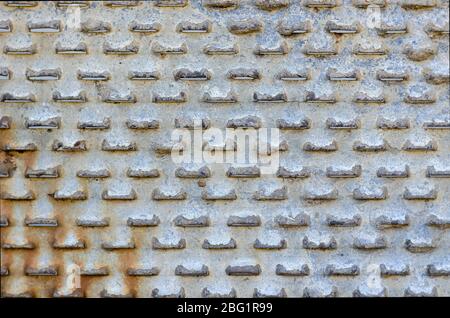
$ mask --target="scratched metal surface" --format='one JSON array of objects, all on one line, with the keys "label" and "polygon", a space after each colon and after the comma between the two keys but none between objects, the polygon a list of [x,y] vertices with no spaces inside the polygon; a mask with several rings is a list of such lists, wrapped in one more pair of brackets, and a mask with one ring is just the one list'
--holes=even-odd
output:
[{"label": "scratched metal surface", "polygon": [[[0,77],[1,297],[113,297],[414,296],[450,296],[450,145],[448,1],[438,0],[189,0],[159,0],[151,1],[6,1],[0,5]],[[243,126],[252,122],[250,115],[263,127],[280,127],[284,150],[280,155],[280,173],[262,176],[248,168],[239,176],[227,175],[230,163],[187,172],[167,154],[172,130],[192,118],[202,118],[210,127]]]}]

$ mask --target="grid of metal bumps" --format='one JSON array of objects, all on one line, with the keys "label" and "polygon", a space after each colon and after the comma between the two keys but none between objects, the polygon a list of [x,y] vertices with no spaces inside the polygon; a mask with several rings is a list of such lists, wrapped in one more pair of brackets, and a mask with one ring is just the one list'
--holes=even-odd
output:
[{"label": "grid of metal bumps", "polygon": [[[155,0],[151,1],[6,1],[0,4],[0,81],[1,297],[217,297],[450,296],[450,194],[449,21],[448,0]],[[258,167],[241,167],[231,164],[188,166],[174,163],[170,156],[172,129],[192,128],[193,118],[201,119],[204,127],[280,128],[280,166],[276,174],[261,174]]]}]

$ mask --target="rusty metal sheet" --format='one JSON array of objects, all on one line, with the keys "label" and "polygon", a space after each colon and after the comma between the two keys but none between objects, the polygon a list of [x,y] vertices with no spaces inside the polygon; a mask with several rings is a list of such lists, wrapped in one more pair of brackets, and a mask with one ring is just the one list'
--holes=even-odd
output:
[{"label": "rusty metal sheet", "polygon": [[[0,127],[1,297],[201,297],[450,296],[450,179],[449,28],[448,0],[155,0],[149,1],[7,1],[0,3]],[[264,166],[263,158],[270,158],[270,167]]]}]

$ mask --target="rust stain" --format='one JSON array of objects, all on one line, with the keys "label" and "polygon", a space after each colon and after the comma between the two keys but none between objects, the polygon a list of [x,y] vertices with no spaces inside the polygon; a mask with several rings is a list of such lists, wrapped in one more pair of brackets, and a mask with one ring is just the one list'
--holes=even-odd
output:
[{"label": "rust stain", "polygon": [[126,250],[124,251],[120,251],[119,254],[119,259],[121,264],[120,269],[120,270],[123,274],[125,284],[131,294],[135,295],[138,290],[138,277],[135,277],[127,275],[127,270],[130,268],[134,268],[136,265],[137,254],[136,251],[132,250],[130,251]]},{"label": "rust stain", "polygon": [[[0,200],[0,216],[2,217],[6,217],[8,220],[11,227],[12,218],[11,220],[12,214],[12,204],[10,201],[4,200]],[[1,232],[6,229],[0,228],[0,232]],[[0,183],[0,192],[2,189],[2,187]]]},{"label": "rust stain", "polygon": [[89,287],[91,284],[93,279],[94,281],[99,279],[98,277],[90,276],[81,276],[80,280],[81,284],[81,289],[87,297],[92,297],[89,293]]}]

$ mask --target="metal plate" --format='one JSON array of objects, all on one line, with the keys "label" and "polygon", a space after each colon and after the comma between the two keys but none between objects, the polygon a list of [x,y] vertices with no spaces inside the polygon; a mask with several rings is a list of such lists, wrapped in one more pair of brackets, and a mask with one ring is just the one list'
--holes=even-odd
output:
[{"label": "metal plate", "polygon": [[[448,1],[434,0],[341,0],[159,0],[151,1],[8,1],[0,4],[0,75],[1,297],[111,297],[414,296],[450,296],[450,142]],[[257,165],[242,166],[239,162],[178,164],[171,153],[171,136],[178,127],[203,138],[205,150],[222,144],[207,140],[201,129],[191,129],[196,118],[204,128],[233,129],[249,134],[255,128],[277,128],[280,139],[270,145],[279,160],[276,171],[265,172]],[[227,153],[236,153],[233,144]]]}]

